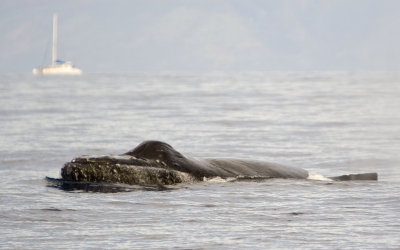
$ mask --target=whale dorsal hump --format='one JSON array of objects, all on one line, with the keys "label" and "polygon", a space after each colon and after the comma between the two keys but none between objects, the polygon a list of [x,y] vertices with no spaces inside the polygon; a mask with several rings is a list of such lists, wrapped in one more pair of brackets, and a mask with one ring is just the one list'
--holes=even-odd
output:
[{"label": "whale dorsal hump", "polygon": [[184,158],[182,154],[181,154],[168,144],[164,142],[158,141],[144,141],[132,150],[128,151],[125,155],[133,156],[137,158],[153,160],[163,162],[167,164],[167,165],[173,162],[178,158]]}]

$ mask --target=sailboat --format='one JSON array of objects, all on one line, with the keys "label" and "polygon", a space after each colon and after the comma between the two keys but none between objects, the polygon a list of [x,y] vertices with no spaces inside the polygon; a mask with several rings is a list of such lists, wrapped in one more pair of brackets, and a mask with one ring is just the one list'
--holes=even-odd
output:
[{"label": "sailboat", "polygon": [[73,67],[72,62],[59,60],[57,58],[57,14],[53,14],[53,26],[52,49],[52,64],[47,66],[38,67],[33,69],[33,74],[38,75],[81,75],[83,70]]}]

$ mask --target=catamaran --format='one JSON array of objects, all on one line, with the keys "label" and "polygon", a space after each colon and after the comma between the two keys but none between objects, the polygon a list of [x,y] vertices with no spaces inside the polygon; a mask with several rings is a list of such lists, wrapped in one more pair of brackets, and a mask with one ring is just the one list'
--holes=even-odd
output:
[{"label": "catamaran", "polygon": [[82,74],[82,70],[77,68],[73,67],[72,63],[68,61],[64,61],[57,59],[57,14],[53,14],[53,27],[52,48],[52,64],[47,66],[44,66],[33,69],[33,74],[38,75],[38,74],[43,75],[78,75]]}]

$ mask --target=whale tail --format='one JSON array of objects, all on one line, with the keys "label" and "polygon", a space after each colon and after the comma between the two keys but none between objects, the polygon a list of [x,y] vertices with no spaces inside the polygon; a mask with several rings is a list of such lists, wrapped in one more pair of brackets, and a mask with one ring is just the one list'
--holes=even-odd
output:
[{"label": "whale tail", "polygon": [[336,181],[344,181],[361,180],[378,180],[378,174],[376,173],[364,173],[360,174],[350,174],[333,177],[330,177],[328,178]]}]

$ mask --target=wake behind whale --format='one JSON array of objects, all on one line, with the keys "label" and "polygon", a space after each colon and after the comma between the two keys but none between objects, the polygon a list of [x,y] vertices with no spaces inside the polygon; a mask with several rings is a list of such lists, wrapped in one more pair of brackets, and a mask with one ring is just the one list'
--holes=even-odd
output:
[{"label": "wake behind whale", "polygon": [[[187,183],[207,180],[218,177],[227,180],[261,180],[273,178],[285,178],[302,179],[315,178],[315,176],[303,169],[269,162],[250,160],[226,158],[192,158],[186,157],[174,149],[173,147],[166,143],[158,141],[146,141],[126,153],[119,155],[95,156],[82,156],[74,158],[71,162],[65,163],[61,170],[62,181],[70,183],[116,183],[140,185],[171,185],[181,183]],[[331,177],[327,180],[335,180],[339,181],[352,180],[377,180],[377,173],[367,173],[365,174],[354,174]]]}]

